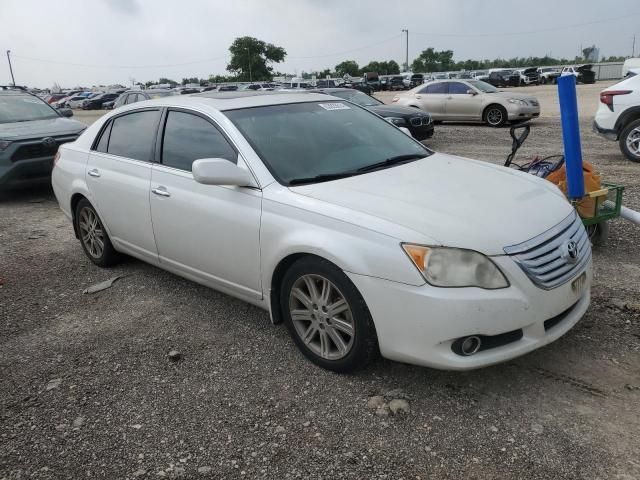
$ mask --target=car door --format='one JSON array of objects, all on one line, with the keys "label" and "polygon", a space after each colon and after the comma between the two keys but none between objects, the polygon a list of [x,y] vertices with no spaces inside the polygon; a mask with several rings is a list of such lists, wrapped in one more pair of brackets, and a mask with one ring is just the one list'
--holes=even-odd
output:
[{"label": "car door", "polygon": [[86,178],[92,201],[106,227],[112,241],[117,248],[152,263],[158,263],[157,252],[152,228],[149,201],[149,191],[151,179],[152,158],[154,154],[157,132],[161,115],[159,109],[144,109],[124,113],[115,117],[105,124],[89,155],[86,170]]},{"label": "car door", "polygon": [[421,108],[431,114],[434,120],[441,120],[445,118],[445,103],[447,91],[446,82],[436,82],[427,85],[414,94],[416,101]]},{"label": "car door", "polygon": [[[447,119],[452,120],[476,120],[481,119],[482,103],[482,97],[470,86],[463,82],[453,82],[447,82],[448,86],[448,95],[446,95],[445,110]],[[467,93],[472,90],[475,94]]]},{"label": "car door", "polygon": [[203,158],[223,158],[234,163],[244,164],[237,151],[213,121],[204,115],[184,109],[168,109],[163,120],[164,130],[158,146],[159,162],[153,166],[151,184],[151,213],[160,262],[165,268],[220,290],[251,299],[261,298],[259,239],[262,195],[260,189],[231,186],[203,185],[194,180],[191,171],[192,161]]}]

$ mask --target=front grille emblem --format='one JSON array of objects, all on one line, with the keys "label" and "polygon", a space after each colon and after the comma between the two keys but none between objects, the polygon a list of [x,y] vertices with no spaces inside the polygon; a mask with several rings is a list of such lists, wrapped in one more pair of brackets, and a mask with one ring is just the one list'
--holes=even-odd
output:
[{"label": "front grille emblem", "polygon": [[57,143],[55,139],[51,137],[45,137],[42,141],[43,146],[49,149],[52,149],[56,147],[57,145]]},{"label": "front grille emblem", "polygon": [[575,241],[571,240],[566,242],[562,246],[562,252],[561,256],[564,258],[567,263],[573,264],[577,262],[578,258],[578,245]]}]

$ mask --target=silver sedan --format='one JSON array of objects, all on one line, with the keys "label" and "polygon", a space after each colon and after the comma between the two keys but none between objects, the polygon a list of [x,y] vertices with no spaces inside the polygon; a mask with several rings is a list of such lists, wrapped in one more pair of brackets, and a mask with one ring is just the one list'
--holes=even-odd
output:
[{"label": "silver sedan", "polygon": [[488,83],[477,80],[461,80],[436,80],[395,96],[392,102],[399,105],[420,108],[429,112],[435,121],[478,121],[483,122],[493,127],[500,127],[510,121],[521,121],[530,119],[540,116],[540,107],[539,102],[534,96],[500,91]]}]

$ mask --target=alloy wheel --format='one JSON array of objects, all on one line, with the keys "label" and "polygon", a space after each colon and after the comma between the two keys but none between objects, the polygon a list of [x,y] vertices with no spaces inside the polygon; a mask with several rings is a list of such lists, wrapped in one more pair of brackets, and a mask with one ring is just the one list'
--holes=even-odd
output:
[{"label": "alloy wheel", "polygon": [[490,110],[487,113],[487,122],[492,125],[498,125],[502,122],[503,118],[503,114],[501,110],[499,109],[495,108]]},{"label": "alloy wheel", "polygon": [[292,323],[298,336],[313,353],[326,360],[338,360],[347,356],[353,347],[355,335],[355,323],[351,309],[345,297],[335,285],[325,277],[314,274],[309,274],[299,277],[294,283],[289,294],[289,309]]},{"label": "alloy wheel", "polygon": [[100,258],[104,251],[105,243],[104,232],[102,226],[98,217],[94,210],[88,207],[84,207],[80,212],[78,224],[80,231],[81,240],[87,251],[93,258]]},{"label": "alloy wheel", "polygon": [[640,126],[635,128],[629,132],[626,138],[626,145],[630,153],[636,156],[640,157]]}]

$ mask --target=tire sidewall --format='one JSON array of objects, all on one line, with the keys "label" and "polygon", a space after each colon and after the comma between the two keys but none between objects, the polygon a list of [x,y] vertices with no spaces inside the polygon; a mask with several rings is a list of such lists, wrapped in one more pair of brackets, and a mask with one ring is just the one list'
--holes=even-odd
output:
[{"label": "tire sidewall", "polygon": [[[76,206],[74,218],[76,231],[78,234],[82,248],[86,256],[95,264],[102,267],[107,267],[113,265],[116,261],[117,254],[111,243],[107,232],[103,222],[98,213],[90,202],[86,199],[81,199]],[[91,209],[96,216],[104,233],[104,248],[101,256],[97,258],[91,255],[82,239],[82,235],[79,223],[80,219],[80,212],[86,208]]]},{"label": "tire sidewall", "polygon": [[[329,370],[341,373],[349,372],[365,366],[377,352],[377,344],[375,330],[369,311],[363,298],[353,283],[341,270],[331,263],[319,257],[308,256],[296,261],[285,274],[280,289],[280,306],[284,322],[296,345],[307,358],[317,365]],[[349,353],[344,357],[338,360],[328,360],[318,356],[307,347],[298,334],[292,321],[289,309],[289,298],[291,290],[296,280],[302,275],[314,274],[322,276],[331,281],[340,291],[349,305],[354,321],[354,336],[353,345]]]},{"label": "tire sidewall", "polygon": [[[503,126],[506,123],[507,119],[506,120],[507,113],[505,108],[499,105],[492,105],[486,109],[485,116],[485,122],[490,126],[496,128]],[[500,111],[502,115],[502,119],[500,123],[494,124],[490,123],[488,117],[489,117],[489,113],[494,110],[498,110]]]},{"label": "tire sidewall", "polygon": [[627,138],[633,129],[640,127],[640,119],[636,119],[628,124],[622,131],[619,142],[620,149],[627,159],[634,162],[640,162],[640,157],[633,154],[628,148],[626,144]]}]

